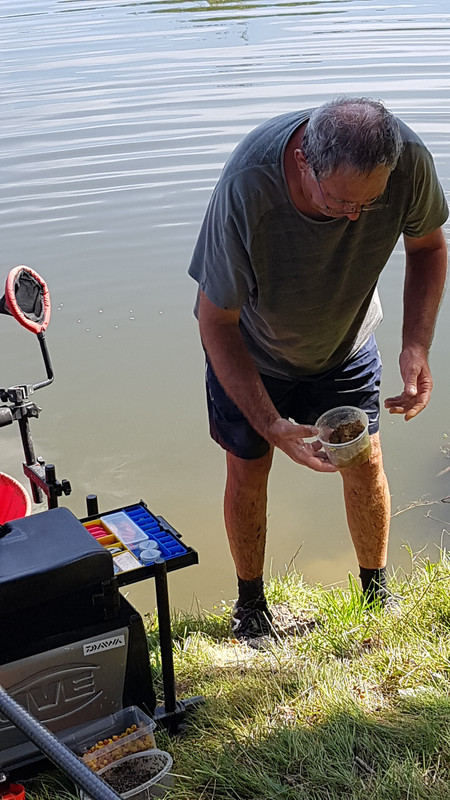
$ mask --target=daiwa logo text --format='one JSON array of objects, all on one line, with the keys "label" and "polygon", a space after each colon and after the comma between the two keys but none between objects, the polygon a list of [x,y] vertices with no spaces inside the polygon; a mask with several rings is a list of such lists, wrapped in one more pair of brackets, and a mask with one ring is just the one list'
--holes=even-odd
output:
[{"label": "daiwa logo text", "polygon": [[83,652],[85,656],[94,654],[100,652],[117,648],[125,646],[125,635],[119,635],[112,637],[92,642],[83,646]]}]

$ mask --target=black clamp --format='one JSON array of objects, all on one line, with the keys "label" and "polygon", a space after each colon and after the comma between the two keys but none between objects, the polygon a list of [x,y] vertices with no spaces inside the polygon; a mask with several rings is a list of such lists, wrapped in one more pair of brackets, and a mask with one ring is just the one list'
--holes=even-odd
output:
[{"label": "black clamp", "polygon": [[58,503],[57,499],[63,495],[69,495],[72,491],[70,482],[66,479],[59,481],[56,477],[55,465],[49,464],[45,465],[43,458],[38,458],[35,463],[28,465],[24,463],[23,467],[25,475],[32,481],[32,484],[42,490],[49,499],[49,508],[53,508],[57,507]]}]

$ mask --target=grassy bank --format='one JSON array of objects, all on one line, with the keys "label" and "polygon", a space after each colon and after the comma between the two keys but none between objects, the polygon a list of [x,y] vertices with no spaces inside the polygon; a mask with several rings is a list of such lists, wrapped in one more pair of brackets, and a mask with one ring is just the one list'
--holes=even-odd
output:
[{"label": "grassy bank", "polygon": [[[178,615],[173,621],[175,667],[180,699],[202,694],[207,702],[192,715],[185,735],[171,740],[165,733],[157,733],[157,746],[172,753],[177,780],[169,796],[173,800],[363,800],[442,800],[450,798],[450,560],[444,552],[438,564],[412,563],[411,574],[392,577],[389,589],[403,597],[399,616],[365,608],[355,581],[350,576],[348,589],[328,589],[306,586],[296,573],[269,582],[268,598],[275,610],[281,636],[267,651],[257,651],[229,639],[229,610],[198,616]],[[51,800],[73,797],[66,781],[55,785],[55,776],[27,786],[27,799]],[[149,639],[158,689],[161,684],[156,620],[148,619]],[[297,635],[281,635],[296,626]]]}]

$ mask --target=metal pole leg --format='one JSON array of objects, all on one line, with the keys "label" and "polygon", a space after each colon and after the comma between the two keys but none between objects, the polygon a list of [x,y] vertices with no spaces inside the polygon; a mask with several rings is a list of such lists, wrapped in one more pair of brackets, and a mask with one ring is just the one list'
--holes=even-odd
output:
[{"label": "metal pole leg", "polygon": [[175,680],[172,647],[172,640],[168,591],[166,563],[163,559],[160,563],[155,563],[155,582],[161,653],[165,708],[166,713],[175,713],[176,707]]}]

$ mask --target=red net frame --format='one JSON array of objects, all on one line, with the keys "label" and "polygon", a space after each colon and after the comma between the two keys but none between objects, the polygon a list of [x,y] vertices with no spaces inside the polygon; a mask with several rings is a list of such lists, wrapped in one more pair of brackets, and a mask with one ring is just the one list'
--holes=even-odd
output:
[{"label": "red net frame", "polygon": [[[23,327],[32,332],[38,334],[46,330],[50,320],[51,312],[51,305],[49,291],[46,283],[42,277],[33,269],[24,265],[20,265],[10,270],[5,283],[5,300],[7,308],[11,314]],[[39,295],[40,305],[40,309],[38,314],[32,312],[28,315],[20,306],[17,301],[16,295],[20,284],[20,279],[28,281],[30,289],[32,286],[36,297]]]}]

